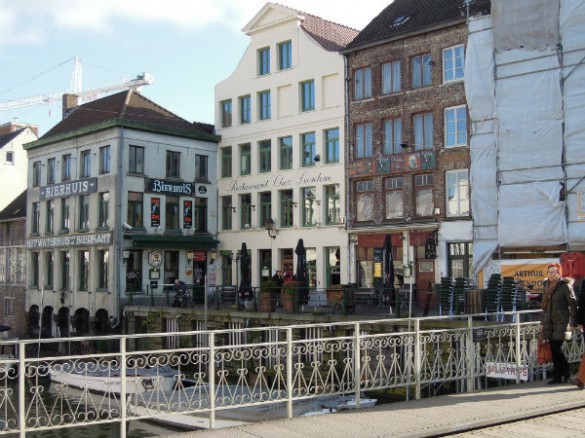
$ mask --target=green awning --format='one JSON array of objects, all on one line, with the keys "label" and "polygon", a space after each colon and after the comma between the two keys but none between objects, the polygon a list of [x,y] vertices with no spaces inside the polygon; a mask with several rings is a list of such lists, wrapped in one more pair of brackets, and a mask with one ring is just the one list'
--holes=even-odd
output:
[{"label": "green awning", "polygon": [[188,236],[176,235],[158,235],[136,234],[126,234],[125,237],[131,239],[131,246],[137,248],[149,248],[172,249],[203,250],[207,250],[216,249],[219,241],[209,234],[193,235]]}]

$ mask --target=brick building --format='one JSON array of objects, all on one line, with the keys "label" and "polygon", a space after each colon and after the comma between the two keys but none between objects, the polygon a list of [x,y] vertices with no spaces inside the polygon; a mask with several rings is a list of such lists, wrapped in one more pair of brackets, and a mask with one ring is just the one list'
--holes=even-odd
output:
[{"label": "brick building", "polygon": [[469,127],[464,84],[468,16],[489,6],[489,2],[476,2],[471,6],[459,0],[431,0],[423,2],[395,0],[365,27],[343,52],[347,59],[348,142],[347,149],[349,201],[348,228],[354,245],[357,274],[355,282],[362,286],[375,286],[382,281],[379,255],[386,235],[390,233],[398,281],[417,284],[419,304],[428,290],[443,276],[471,278],[472,230],[469,185]]}]

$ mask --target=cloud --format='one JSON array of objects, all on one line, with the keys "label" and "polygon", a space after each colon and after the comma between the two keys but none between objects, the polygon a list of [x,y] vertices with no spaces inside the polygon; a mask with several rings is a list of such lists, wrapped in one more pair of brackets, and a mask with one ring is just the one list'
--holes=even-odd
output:
[{"label": "cloud", "polygon": [[[267,2],[263,0],[80,0],[76,1],[66,0],[0,0],[0,45],[17,44],[15,45],[40,44],[53,32],[63,32],[98,33],[111,32],[116,28],[120,31],[124,24],[141,24],[164,25],[180,29],[184,32],[196,32],[208,26],[224,27],[227,31],[239,32]],[[362,28],[386,6],[391,2],[388,0],[369,0],[367,9],[352,2],[338,2],[332,9],[331,2],[308,0],[292,0],[278,3],[356,28]]]}]

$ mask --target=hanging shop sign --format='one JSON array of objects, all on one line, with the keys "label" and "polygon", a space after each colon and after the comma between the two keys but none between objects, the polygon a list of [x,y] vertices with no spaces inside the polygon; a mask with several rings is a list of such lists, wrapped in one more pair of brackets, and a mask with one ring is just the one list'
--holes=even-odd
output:
[{"label": "hanging shop sign", "polygon": [[190,229],[192,228],[193,220],[193,201],[189,200],[184,200],[183,203],[183,228],[186,229]]},{"label": "hanging shop sign", "polygon": [[196,261],[206,261],[206,251],[194,251],[193,256],[193,260]]},{"label": "hanging shop sign", "polygon": [[160,198],[151,198],[151,206],[150,210],[151,222],[151,227],[159,227],[160,225]]},{"label": "hanging shop sign", "polygon": [[151,266],[158,267],[162,264],[162,254],[159,250],[154,250],[148,254],[148,261]]}]

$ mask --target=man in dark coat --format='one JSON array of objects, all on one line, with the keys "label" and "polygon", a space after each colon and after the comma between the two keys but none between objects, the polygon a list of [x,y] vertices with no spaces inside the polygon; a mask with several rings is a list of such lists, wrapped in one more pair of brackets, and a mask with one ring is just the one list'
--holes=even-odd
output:
[{"label": "man in dark coat", "polygon": [[572,280],[567,278],[562,278],[562,268],[560,264],[555,263],[548,266],[548,278],[543,282],[544,290],[542,306],[541,339],[549,340],[553,358],[553,379],[548,382],[550,384],[567,383],[571,382],[569,364],[562,350],[562,346],[565,339],[565,333],[567,329],[574,330],[577,324],[576,313],[577,308],[575,295],[572,288]]}]

